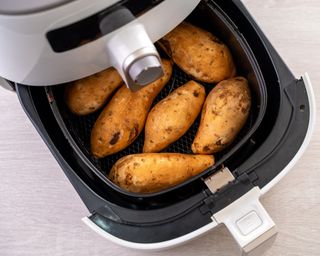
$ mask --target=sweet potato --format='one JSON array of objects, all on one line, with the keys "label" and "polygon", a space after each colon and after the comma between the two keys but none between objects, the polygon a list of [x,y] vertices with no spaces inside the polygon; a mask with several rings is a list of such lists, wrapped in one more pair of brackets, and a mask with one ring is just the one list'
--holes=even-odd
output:
[{"label": "sweet potato", "polygon": [[146,118],[154,99],[170,79],[172,72],[172,63],[168,60],[162,60],[164,71],[164,76],[136,92],[132,92],[124,85],[119,89],[102,112],[94,125],[91,135],[91,150],[93,155],[98,158],[102,158],[120,151],[130,145],[138,136],[141,132],[145,124]]},{"label": "sweet potato", "polygon": [[200,125],[192,145],[192,152],[199,154],[212,154],[220,151],[224,149],[233,142],[239,132],[244,125],[248,117],[251,105],[251,96],[248,81],[242,77],[238,77],[220,82],[208,95],[203,107]]},{"label": "sweet potato", "polygon": [[109,175],[110,180],[122,188],[131,192],[142,193],[150,193],[159,191],[173,186],[185,181],[190,178],[202,172],[214,164],[214,157],[206,155],[192,155],[173,153],[143,153],[145,154],[128,155],[118,160],[112,168]]},{"label": "sweet potato", "polygon": [[148,116],[145,128],[145,138],[143,152],[158,152],[177,140],[186,133],[197,117],[200,112],[205,99],[205,90],[203,86],[194,81],[190,81],[175,90],[153,107]]},{"label": "sweet potato", "polygon": [[223,43],[215,36],[209,32],[185,22],[183,22],[161,39],[160,39],[159,44],[164,50],[183,71],[190,75],[196,80],[209,83],[216,83],[235,76],[236,74],[236,70],[231,53],[226,45]]},{"label": "sweet potato", "polygon": [[109,68],[105,70],[88,77],[76,81],[72,84],[66,86],[65,95],[65,101],[70,111],[77,115],[86,115],[94,112],[102,107],[110,96],[122,83],[122,79],[118,72],[113,68]]}]

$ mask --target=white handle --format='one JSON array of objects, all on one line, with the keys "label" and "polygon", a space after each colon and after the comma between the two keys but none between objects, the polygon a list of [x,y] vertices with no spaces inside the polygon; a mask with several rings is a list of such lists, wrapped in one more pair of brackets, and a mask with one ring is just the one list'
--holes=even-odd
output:
[{"label": "white handle", "polygon": [[[151,63],[145,64],[145,70],[143,69],[139,70],[146,72],[150,69],[151,76],[152,80],[148,75],[149,80],[154,81],[159,78],[163,74],[161,65],[160,58],[155,47],[153,43],[149,37],[143,25],[136,22],[130,25],[123,28],[116,33],[112,38],[108,40],[107,45],[108,56],[111,58],[111,63],[117,70],[122,77],[127,86],[132,90],[135,91],[141,88],[141,86],[137,84],[137,81],[134,81],[136,76],[132,78],[131,68],[133,67],[137,60],[148,57],[152,56],[156,59]],[[146,86],[146,82],[142,84]],[[152,73],[152,67],[154,68]]]},{"label": "white handle", "polygon": [[255,255],[260,256],[267,249],[271,246],[275,239],[277,232],[275,224],[259,201],[259,199],[261,192],[259,188],[255,187],[246,194],[219,212],[213,215],[212,218],[219,223],[225,224],[237,242],[240,247],[241,255],[246,255],[251,256]]}]

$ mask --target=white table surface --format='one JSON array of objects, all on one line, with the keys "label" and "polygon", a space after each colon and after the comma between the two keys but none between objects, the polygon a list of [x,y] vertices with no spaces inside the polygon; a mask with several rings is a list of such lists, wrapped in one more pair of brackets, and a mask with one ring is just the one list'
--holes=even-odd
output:
[{"label": "white table surface", "polygon": [[[75,191],[22,110],[15,94],[0,89],[0,173],[1,177],[0,188],[0,256],[23,255],[39,255],[43,256],[62,255],[120,255],[133,256],[150,254],[123,248],[100,237],[83,224],[80,219],[89,213]],[[279,234],[275,243],[266,255],[320,255],[320,133],[317,127],[311,143],[305,154],[291,172],[261,200],[278,226]],[[317,102],[320,102],[320,0],[244,0],[246,5],[280,54],[297,77],[308,71],[314,86]],[[195,255],[226,256],[233,255],[237,245],[223,226],[199,239],[180,247],[153,255],[181,255],[188,256]]]}]

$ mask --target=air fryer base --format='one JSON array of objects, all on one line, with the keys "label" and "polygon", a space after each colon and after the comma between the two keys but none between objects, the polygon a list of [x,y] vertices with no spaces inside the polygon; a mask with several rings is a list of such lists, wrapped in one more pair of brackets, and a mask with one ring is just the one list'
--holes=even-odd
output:
[{"label": "air fryer base", "polygon": [[180,237],[157,243],[135,243],[121,239],[108,233],[88,217],[82,218],[83,222],[93,230],[110,241],[129,248],[152,251],[158,251],[171,248],[185,243],[200,236],[213,229],[221,224],[225,225],[234,237],[238,244],[242,255],[261,255],[275,240],[277,231],[274,223],[259,201],[261,191],[257,186],[247,193],[211,217],[212,222],[198,229]]}]

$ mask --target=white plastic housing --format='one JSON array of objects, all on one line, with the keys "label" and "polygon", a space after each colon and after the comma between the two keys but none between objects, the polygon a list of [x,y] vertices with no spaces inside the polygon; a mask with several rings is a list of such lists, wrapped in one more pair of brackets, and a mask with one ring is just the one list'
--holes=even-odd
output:
[{"label": "white plastic housing", "polygon": [[[29,85],[53,85],[72,81],[99,72],[113,65],[111,56],[107,49],[107,46],[112,38],[118,34],[123,30],[128,30],[138,25],[143,26],[151,41],[155,42],[175,27],[187,17],[201,0],[166,0],[148,11],[133,21],[107,35],[89,43],[74,49],[61,53],[57,53],[53,51],[46,37],[47,32],[81,20],[102,10],[117,2],[116,0],[77,0],[55,8],[41,12],[23,15],[0,15],[0,76],[12,81]],[[124,43],[136,49],[132,40]]]},{"label": "white plastic housing", "polygon": [[[106,46],[106,50],[108,54],[108,58],[110,65],[116,68],[122,77],[127,86],[133,90],[138,90],[140,86],[136,85],[136,84],[132,79],[129,74],[129,70],[130,66],[134,60],[143,56],[156,56],[160,63],[160,58],[157,53],[157,50],[148,36],[143,25],[138,23],[137,23],[130,26],[126,26],[120,30],[113,37],[109,39]],[[159,78],[158,75],[153,81]]]},{"label": "white plastic housing", "polygon": [[212,222],[199,229],[177,238],[170,240],[157,243],[146,243],[148,244],[130,242],[118,238],[108,233],[93,222],[92,222],[89,217],[82,218],[83,222],[96,232],[102,236],[113,242],[126,247],[151,251],[157,251],[183,244],[213,229],[221,224],[225,224],[228,229],[239,245],[240,251],[239,255],[246,256],[259,256],[274,242],[277,232],[274,223],[258,200],[261,195],[261,192],[259,188],[255,187],[246,194],[228,206],[212,216]]}]

